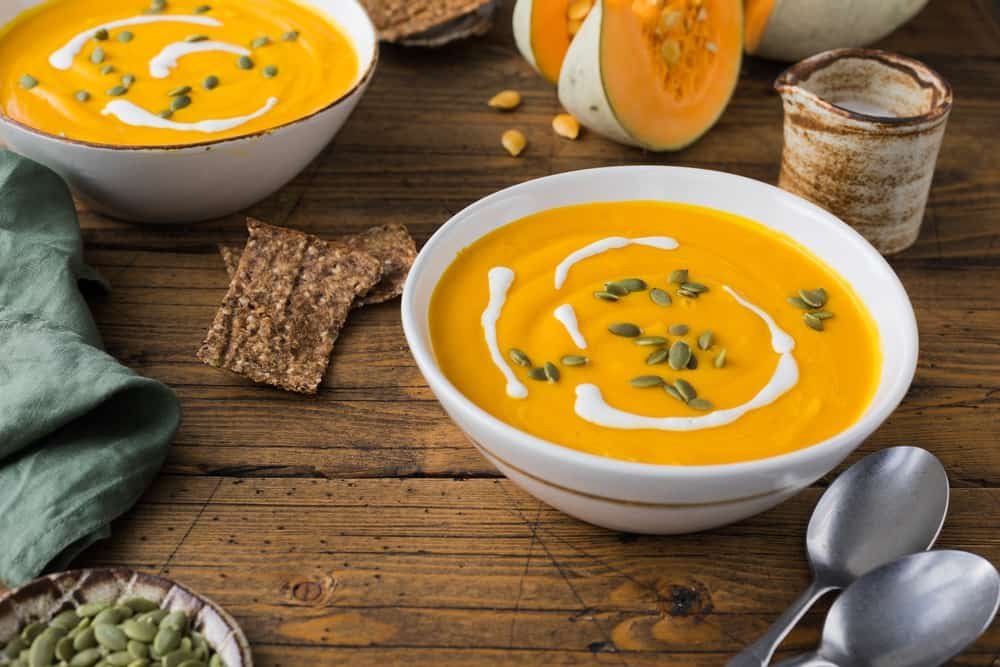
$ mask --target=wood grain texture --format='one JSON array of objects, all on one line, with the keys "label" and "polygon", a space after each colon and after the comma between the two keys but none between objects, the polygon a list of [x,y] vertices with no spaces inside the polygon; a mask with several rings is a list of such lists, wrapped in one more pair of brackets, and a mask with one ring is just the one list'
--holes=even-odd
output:
[{"label": "wood grain texture", "polygon": [[[396,302],[352,312],[318,397],[290,396],[205,367],[193,357],[228,283],[215,244],[241,244],[246,233],[239,215],[194,227],[128,225],[82,211],[87,257],[116,288],[91,302],[110,352],[140,372],[171,384],[181,397],[185,419],[162,476],[135,509],[116,524],[114,538],[91,549],[79,564],[123,564],[172,576],[223,603],[243,624],[262,665],[716,665],[760,633],[807,582],[803,530],[821,488],[813,488],[765,515],[706,534],[667,538],[624,536],[578,523],[544,506],[501,479],[452,426],[418,374],[405,345]],[[517,56],[510,33],[508,1],[491,35],[435,51],[385,47],[375,83],[339,137],[301,176],[250,212],[258,218],[331,238],[385,223],[405,223],[421,243],[453,213],[497,189],[554,172],[605,165],[651,163],[720,169],[773,183],[777,177],[781,144],[781,105],[769,86],[782,65],[747,59],[735,98],[715,129],[683,153],[656,155],[618,146],[586,132],[576,143],[557,138],[548,125],[559,109],[554,92]],[[948,468],[955,490],[941,546],[969,549],[1000,563],[1000,168],[1000,33],[997,5],[989,0],[934,0],[915,20],[879,45],[923,60],[953,82],[956,102],[942,149],[921,237],[914,247],[891,261],[913,299],[921,331],[920,365],[912,390],[895,414],[855,456],[894,444],[918,444],[936,453]],[[957,665],[1000,665],[1000,628],[993,627]],[[814,645],[821,624],[820,608],[785,642],[784,656]],[[503,87],[520,89],[525,102],[515,114],[498,114],[484,103]],[[524,130],[530,144],[519,160],[505,155],[498,138],[509,126]]]}]

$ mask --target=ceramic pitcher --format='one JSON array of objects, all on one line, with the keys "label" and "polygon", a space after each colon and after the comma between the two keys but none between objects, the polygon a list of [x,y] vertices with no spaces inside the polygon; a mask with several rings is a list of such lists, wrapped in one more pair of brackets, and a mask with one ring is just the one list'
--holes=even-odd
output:
[{"label": "ceramic pitcher", "polygon": [[784,141],[779,186],[819,204],[854,227],[884,254],[898,253],[911,245],[918,237],[941,141],[952,102],[951,87],[942,77],[918,61],[887,52],[864,49],[839,49],[818,54],[789,68],[774,82],[784,106]]}]

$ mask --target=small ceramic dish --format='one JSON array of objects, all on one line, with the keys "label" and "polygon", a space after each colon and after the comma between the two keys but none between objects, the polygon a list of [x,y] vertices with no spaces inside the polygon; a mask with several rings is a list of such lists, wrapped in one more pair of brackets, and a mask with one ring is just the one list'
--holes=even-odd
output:
[{"label": "small ceramic dish", "polygon": [[4,645],[18,634],[31,621],[47,622],[57,614],[88,602],[112,602],[131,597],[143,597],[159,603],[162,608],[172,611],[184,611],[193,619],[192,626],[199,631],[218,653],[228,667],[252,667],[253,662],[249,643],[235,620],[217,604],[170,580],[124,568],[97,568],[50,574],[34,580],[0,596],[0,646]]},{"label": "small ceramic dish", "polygon": [[[853,229],[817,206],[778,188],[750,179],[719,172],[675,167],[644,166],[599,168],[560,174],[522,183],[489,196],[459,212],[426,243],[411,270],[402,298],[402,318],[405,334],[416,363],[445,410],[479,450],[500,471],[531,494],[574,517],[611,529],[644,533],[683,533],[706,529],[736,521],[771,508],[829,472],[883,423],[903,398],[915,373],[918,345],[917,327],[911,304],[900,281],[880,254]],[[522,217],[555,207],[602,201],[639,200],[673,201],[704,206],[747,217],[795,239],[845,278],[866,305],[879,331],[882,361],[876,392],[861,418],[836,436],[781,456],[724,465],[678,466],[637,463],[592,455],[529,435],[495,418],[466,398],[442,373],[436,361],[429,334],[428,312],[431,296],[442,275],[456,254],[489,232]]]},{"label": "small ceramic dish", "polygon": [[[0,113],[0,140],[12,149],[55,170],[69,183],[76,195],[94,209],[113,217],[140,222],[193,222],[223,216],[248,207],[275,192],[302,171],[338,133],[371,82],[379,55],[375,29],[359,0],[302,0],[333,19],[346,33],[358,55],[359,71],[355,84],[348,92],[313,114],[269,130],[227,139],[174,146],[149,148],[95,144],[69,139],[28,127]],[[16,0],[0,4],[0,29],[24,12],[48,0]]]}]

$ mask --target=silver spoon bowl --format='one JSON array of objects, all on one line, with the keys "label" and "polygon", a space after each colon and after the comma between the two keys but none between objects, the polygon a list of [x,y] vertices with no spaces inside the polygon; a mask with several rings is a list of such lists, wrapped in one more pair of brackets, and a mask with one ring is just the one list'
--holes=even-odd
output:
[{"label": "silver spoon bowl", "polygon": [[948,661],[974,642],[990,625],[1000,604],[1000,575],[992,564],[983,558],[966,552],[941,550],[911,555],[873,570],[848,587],[833,604],[824,625],[820,649],[815,652],[779,663],[779,667],[935,667]]},{"label": "silver spoon bowl", "polygon": [[893,447],[871,454],[851,466],[836,479],[821,497],[809,522],[806,541],[808,558],[813,575],[812,583],[775,622],[763,636],[730,661],[727,667],[762,667],[770,662],[775,649],[816,600],[830,591],[842,589],[873,569],[906,555],[927,550],[936,541],[948,510],[949,486],[945,470],[936,457],[924,449],[913,447]]}]

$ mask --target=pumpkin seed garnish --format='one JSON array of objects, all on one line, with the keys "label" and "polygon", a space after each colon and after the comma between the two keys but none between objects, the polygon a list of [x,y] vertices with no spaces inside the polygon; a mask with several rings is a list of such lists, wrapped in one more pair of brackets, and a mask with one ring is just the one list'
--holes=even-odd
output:
[{"label": "pumpkin seed garnish", "polygon": [[694,282],[685,282],[681,284],[681,288],[685,290],[699,294],[709,291],[709,288],[705,285],[700,283]]},{"label": "pumpkin seed garnish", "polygon": [[89,101],[91,97],[90,93],[84,90],[78,90],[74,95],[75,99],[80,102],[85,102]]},{"label": "pumpkin seed garnish", "polygon": [[214,75],[208,75],[204,80],[202,84],[203,88],[207,90],[211,90],[217,87],[220,81],[218,77]]},{"label": "pumpkin seed garnish", "polygon": [[697,342],[698,346],[701,350],[708,350],[712,346],[713,340],[713,333],[710,329],[701,334],[698,338]]},{"label": "pumpkin seed garnish", "polygon": [[127,43],[133,40],[135,34],[130,31],[123,31],[117,35],[117,41],[124,43]]},{"label": "pumpkin seed garnish", "polygon": [[805,310],[809,310],[813,307],[797,296],[786,297],[787,302],[796,307]]},{"label": "pumpkin seed garnish", "polygon": [[126,86],[126,87],[130,87],[134,84],[136,79],[134,75],[130,74],[124,74],[121,79],[122,84]]},{"label": "pumpkin seed garnish", "polygon": [[635,339],[635,344],[642,346],[652,346],[665,345],[668,341],[668,339],[662,336],[657,336],[649,335],[647,336],[641,336]]},{"label": "pumpkin seed garnish", "polygon": [[815,317],[822,320],[831,319],[835,317],[834,313],[824,310],[818,310],[820,311],[815,311],[810,314]]},{"label": "pumpkin seed garnish", "polygon": [[594,293],[595,298],[610,302],[616,302],[621,298],[617,295],[608,291],[598,291]]},{"label": "pumpkin seed garnish", "polygon": [[107,91],[107,95],[115,97],[124,95],[128,92],[128,88],[121,85],[117,85],[108,90]]},{"label": "pumpkin seed garnish", "polygon": [[608,330],[615,335],[624,337],[635,338],[642,334],[641,328],[634,324],[622,322],[623,323],[614,323],[609,326]]},{"label": "pumpkin seed garnish", "polygon": [[277,66],[273,65],[266,65],[262,71],[262,75],[266,78],[272,78],[278,74],[278,70]]},{"label": "pumpkin seed garnish", "polygon": [[630,381],[631,386],[638,388],[648,388],[660,386],[664,384],[663,378],[657,375],[643,375],[632,378]]},{"label": "pumpkin seed garnish", "polygon": [[161,118],[168,119],[172,117],[173,113],[174,112],[170,109],[166,109],[158,113]]},{"label": "pumpkin seed garnish", "polygon": [[578,366],[587,365],[589,361],[588,357],[577,355],[565,355],[559,360],[565,366]]},{"label": "pumpkin seed garnish", "polygon": [[204,5],[200,5],[193,10],[194,14],[203,14],[211,11],[212,7],[206,4],[202,4]]},{"label": "pumpkin seed garnish", "polygon": [[96,47],[92,52],[90,57],[90,61],[94,64],[100,64],[104,62],[105,58],[105,53],[102,47]]},{"label": "pumpkin seed garnish", "polygon": [[826,303],[828,299],[828,296],[824,288],[819,288],[812,290],[799,289],[799,297],[812,308],[822,308]]},{"label": "pumpkin seed garnish", "polygon": [[298,39],[299,35],[298,31],[288,31],[282,35],[282,41],[295,41]]},{"label": "pumpkin seed garnish", "polygon": [[271,41],[269,37],[265,35],[266,36],[260,36],[252,40],[250,44],[251,48],[260,48],[269,44]]},{"label": "pumpkin seed garnish", "polygon": [[533,367],[528,372],[528,377],[533,380],[540,381],[547,381],[547,376],[544,368],[540,367]]},{"label": "pumpkin seed garnish", "polygon": [[671,346],[668,358],[668,362],[671,368],[678,371],[686,368],[691,357],[691,350],[687,343],[683,341],[675,341]]},{"label": "pumpkin seed garnish", "polygon": [[105,41],[109,38],[109,34],[106,28],[99,28],[94,34],[94,39],[101,41]]},{"label": "pumpkin seed garnish", "polygon": [[151,0],[150,9],[158,11],[162,11],[166,8],[167,4],[166,0]]},{"label": "pumpkin seed garnish", "polygon": [[669,327],[668,331],[671,335],[678,336],[682,336],[687,334],[690,328],[685,324],[681,323],[679,324],[674,324]]},{"label": "pumpkin seed garnish", "polygon": [[618,297],[622,297],[627,296],[629,292],[627,288],[626,288],[618,282],[606,282],[605,285],[605,291],[610,293]]},{"label": "pumpkin seed garnish", "polygon": [[190,35],[185,38],[185,42],[190,43],[195,43],[207,41],[210,39],[207,35],[199,34],[193,34],[195,35]]},{"label": "pumpkin seed garnish", "polygon": [[700,398],[695,398],[687,403],[688,407],[701,411],[707,411],[713,409],[713,405],[710,401]]},{"label": "pumpkin seed garnish", "polygon": [[99,70],[102,75],[106,75],[115,72],[115,67],[109,64],[105,65]]},{"label": "pumpkin seed garnish", "polygon": [[678,391],[675,387],[669,384],[664,384],[663,388],[666,393],[677,400],[683,403],[687,403],[684,398]]},{"label": "pumpkin seed garnish", "polygon": [[672,304],[672,299],[666,291],[659,288],[654,288],[649,292],[649,296],[652,301],[658,305],[663,306],[668,306]]},{"label": "pumpkin seed garnish", "polygon": [[19,83],[23,89],[29,90],[37,86],[39,82],[38,80],[29,74],[24,74],[19,78]]},{"label": "pumpkin seed garnish", "polygon": [[688,280],[688,269],[678,269],[671,272],[668,279],[669,282],[675,284],[685,284]]},{"label": "pumpkin seed garnish", "polygon": [[655,365],[660,364],[667,360],[670,351],[666,348],[661,348],[652,352],[647,358],[645,362],[648,365]]},{"label": "pumpkin seed garnish", "polygon": [[684,297],[693,299],[697,299],[699,295],[697,292],[693,292],[683,288],[677,289],[677,294]]},{"label": "pumpkin seed garnish", "polygon": [[689,359],[687,366],[687,370],[693,370],[697,369],[698,365],[698,361],[696,356],[692,353]]},{"label": "pumpkin seed garnish", "polygon": [[637,278],[628,278],[616,281],[613,283],[619,285],[629,293],[634,292],[644,291],[648,288],[646,282]]},{"label": "pumpkin seed garnish", "polygon": [[511,360],[516,364],[523,367],[531,367],[531,361],[527,354],[518,348],[511,348],[508,353]]},{"label": "pumpkin seed garnish", "polygon": [[822,319],[817,317],[812,313],[805,313],[803,316],[803,320],[807,326],[816,331],[823,331],[825,327]]},{"label": "pumpkin seed garnish", "polygon": [[187,93],[191,92],[191,87],[186,85],[185,86],[181,86],[168,91],[167,95],[170,97],[174,97],[182,95],[186,95]]},{"label": "pumpkin seed garnish", "polygon": [[560,373],[556,365],[551,362],[547,361],[544,366],[544,371],[546,379],[551,383],[559,382],[560,377]]},{"label": "pumpkin seed garnish", "polygon": [[713,362],[714,368],[720,369],[724,367],[726,363],[727,353],[726,348],[723,348],[716,356]]},{"label": "pumpkin seed garnish", "polygon": [[180,95],[171,99],[170,107],[173,111],[177,111],[183,109],[187,107],[191,104],[191,98],[186,95]]},{"label": "pumpkin seed garnish", "polygon": [[693,386],[690,383],[683,379],[678,379],[674,381],[673,385],[684,400],[685,402],[689,402],[697,397],[697,392]]},{"label": "pumpkin seed garnish", "polygon": [[241,69],[248,70],[254,68],[254,63],[252,59],[248,56],[239,56],[239,58],[237,61],[237,66]]}]

